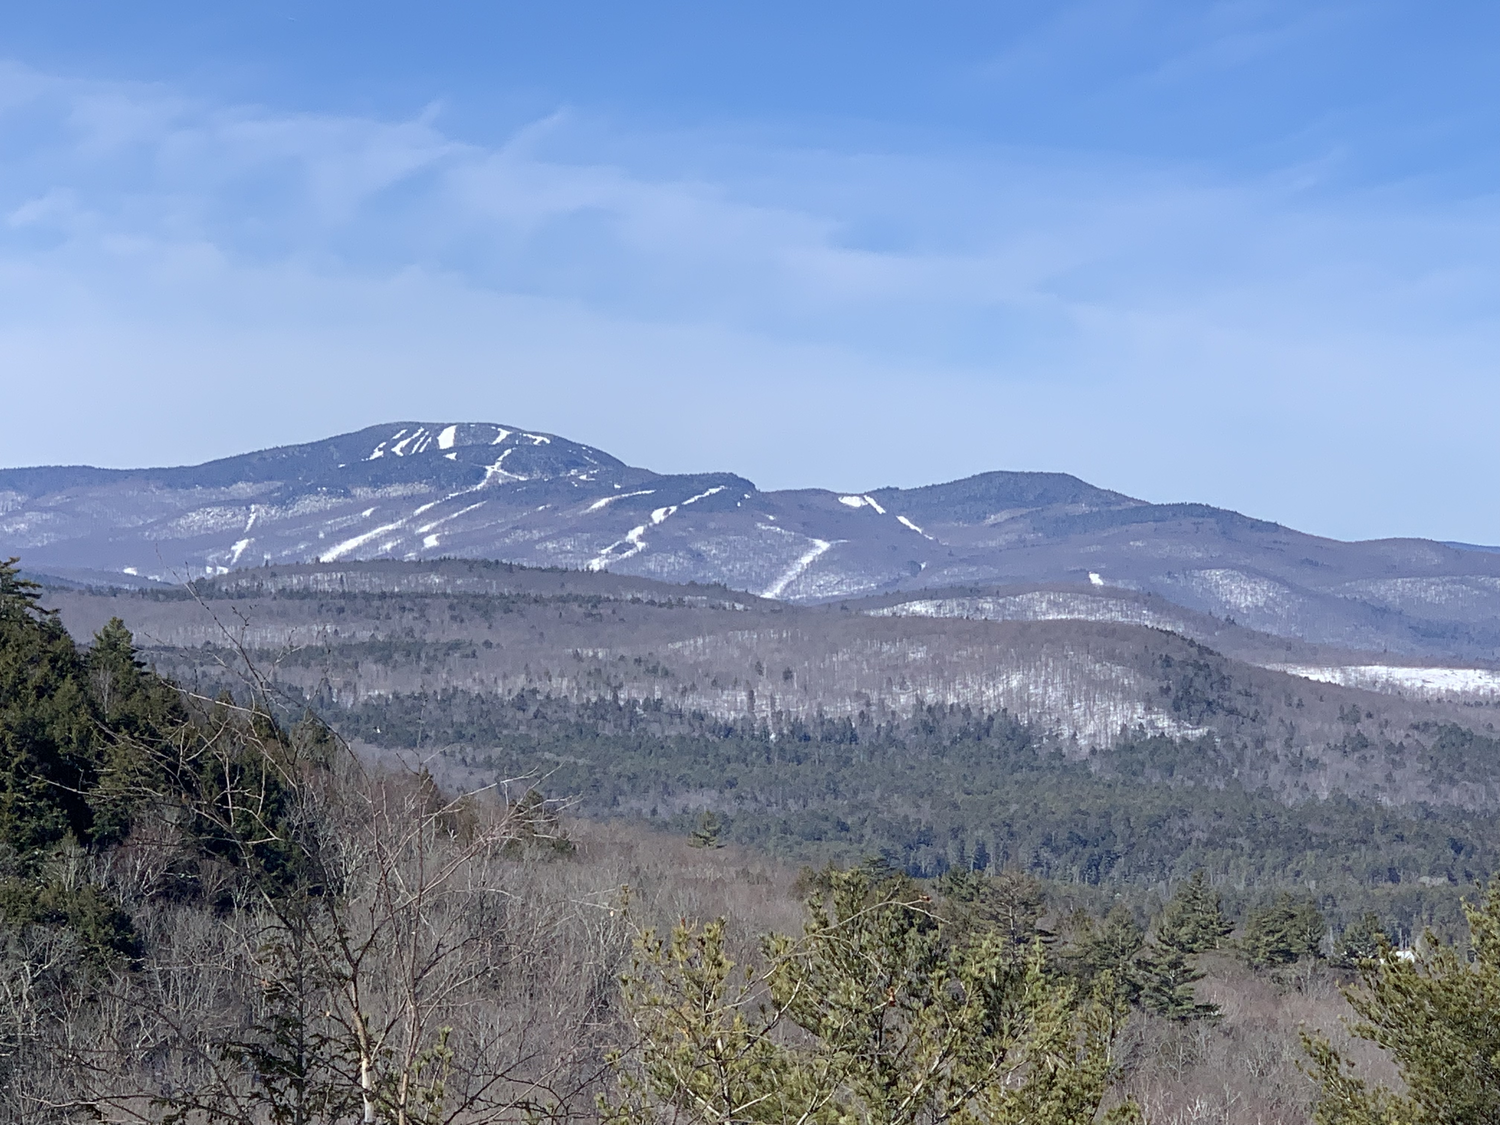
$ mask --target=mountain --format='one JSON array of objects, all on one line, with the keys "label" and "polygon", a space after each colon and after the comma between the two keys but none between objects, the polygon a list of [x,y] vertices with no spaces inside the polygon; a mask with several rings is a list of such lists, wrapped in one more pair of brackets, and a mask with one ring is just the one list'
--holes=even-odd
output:
[{"label": "mountain", "polygon": [[461,557],[632,575],[672,582],[717,583],[766,598],[805,604],[945,589],[945,599],[906,598],[907,615],[994,616],[1019,586],[1061,585],[1100,604],[1135,604],[1143,595],[1216,622],[1322,645],[1483,662],[1500,658],[1500,554],[1482,548],[1407,539],[1344,543],[1198,503],[1153,504],[1054,473],[992,472],[945,484],[844,494],[815,489],[764,492],[732,473],[665,475],[630,466],[597,449],[553,435],[488,423],[402,423],[187,467],[129,470],[50,466],[0,471],[0,552],[21,556],[30,570],[87,585],[168,582],[268,564]]}]

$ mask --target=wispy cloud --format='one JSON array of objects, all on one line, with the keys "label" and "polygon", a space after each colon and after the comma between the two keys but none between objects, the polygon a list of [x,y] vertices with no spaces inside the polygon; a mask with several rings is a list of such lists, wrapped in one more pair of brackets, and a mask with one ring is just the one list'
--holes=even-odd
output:
[{"label": "wispy cloud", "polygon": [[[1492,197],[1434,209],[1393,189],[1329,192],[1316,169],[1300,164],[1233,178],[1194,164],[1032,148],[950,150],[942,154],[771,145],[609,126],[566,106],[493,148],[444,134],[441,112],[400,120],[279,112],[198,101],[171,89],[62,79],[14,66],[0,72],[0,335],[9,381],[37,417],[68,395],[72,428],[8,436],[5,462],[185,460],[399,416],[486,416],[564,431],[658,468],[734,468],[770,485],[819,482],[862,488],[1002,467],[1058,467],[1160,498],[1192,494],[1343,534],[1388,530],[1500,539],[1500,524],[1462,505],[1415,501],[1445,478],[1500,469],[1480,422],[1493,408],[1500,209]],[[1411,464],[1368,455],[1372,447],[1411,450]],[[1472,408],[1440,418],[1433,404],[1466,399]],[[1376,517],[1410,493],[1408,515]]]}]

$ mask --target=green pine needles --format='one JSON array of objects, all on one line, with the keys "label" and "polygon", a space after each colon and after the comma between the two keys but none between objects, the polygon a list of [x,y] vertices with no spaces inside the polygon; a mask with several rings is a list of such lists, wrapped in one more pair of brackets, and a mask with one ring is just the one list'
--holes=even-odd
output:
[{"label": "green pine needles", "polygon": [[1222,912],[1220,895],[1208,884],[1205,872],[1200,868],[1180,887],[1164,909],[1158,925],[1157,941],[1165,947],[1188,955],[1218,949],[1233,928]]},{"label": "green pine needles", "polygon": [[1139,1120],[1134,1103],[1120,1102],[1103,1111],[1117,1073],[1110,1049],[1126,1010],[1107,980],[1086,995],[1069,978],[1049,971],[1041,941],[1019,945],[997,927],[944,920],[942,908],[908,879],[858,871],[828,872],[807,902],[807,920],[801,938],[774,935],[764,940],[762,969],[738,968],[728,956],[724,924],[678,925],[668,939],[645,933],[623,983],[627,1010],[638,1036],[638,1049],[616,1055],[619,1096],[600,1105],[610,1125],[646,1125],[668,1119],[710,1125],[807,1125],[955,1123],[962,1125],[1062,1125]]},{"label": "green pine needles", "polygon": [[1464,907],[1470,928],[1471,950],[1439,943],[1429,932],[1413,955],[1400,955],[1382,940],[1374,956],[1361,961],[1359,984],[1345,992],[1359,1018],[1349,1026],[1354,1036],[1374,1042],[1390,1054],[1406,1087],[1403,1094],[1369,1084],[1356,1076],[1349,1061],[1325,1037],[1303,1035],[1310,1058],[1309,1073],[1321,1083],[1322,1095],[1314,1113],[1317,1125],[1486,1125],[1500,1120],[1500,884],[1492,883],[1481,903]]}]

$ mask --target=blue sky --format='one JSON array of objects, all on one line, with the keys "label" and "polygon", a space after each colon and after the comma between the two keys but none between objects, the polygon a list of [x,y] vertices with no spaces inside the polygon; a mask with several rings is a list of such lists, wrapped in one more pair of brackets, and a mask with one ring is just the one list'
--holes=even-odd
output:
[{"label": "blue sky", "polygon": [[0,32],[0,373],[13,418],[0,443],[0,463],[179,464],[404,418],[497,420],[562,433],[661,471],[734,470],[770,487],[914,485],[996,468],[1061,470],[1153,500],[1204,500],[1342,538],[1408,535],[1500,543],[1500,5],[1474,3],[551,3],[59,3],[10,9]]}]

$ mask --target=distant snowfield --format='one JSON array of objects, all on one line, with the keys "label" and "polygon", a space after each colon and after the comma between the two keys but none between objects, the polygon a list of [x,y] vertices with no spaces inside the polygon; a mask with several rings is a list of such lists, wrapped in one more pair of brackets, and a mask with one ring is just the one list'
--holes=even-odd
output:
[{"label": "distant snowfield", "polygon": [[[872,616],[904,616],[1003,621],[1079,620],[1142,625],[1190,635],[1182,620],[1132,601],[1060,591],[1039,591],[1007,596],[918,599],[867,612]],[[1315,665],[1275,663],[1262,666],[1318,682],[1394,694],[1404,694],[1428,698],[1500,696],[1500,671],[1476,668],[1410,667],[1374,664],[1360,665]]]},{"label": "distant snowfield", "polygon": [[1401,667],[1384,665],[1318,666],[1287,664],[1270,664],[1268,668],[1315,681],[1389,693],[1407,693],[1424,697],[1471,696],[1500,696],[1500,671],[1472,668],[1428,667]]}]

